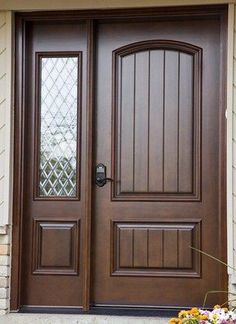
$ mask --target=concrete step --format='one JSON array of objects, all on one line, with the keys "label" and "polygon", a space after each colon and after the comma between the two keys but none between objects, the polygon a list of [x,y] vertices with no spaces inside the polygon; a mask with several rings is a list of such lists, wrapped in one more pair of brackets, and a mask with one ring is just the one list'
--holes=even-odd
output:
[{"label": "concrete step", "polygon": [[139,317],[117,316],[113,316],[91,315],[74,315],[36,314],[20,314],[13,313],[9,314],[0,316],[0,324],[168,324],[168,318],[152,317]]}]

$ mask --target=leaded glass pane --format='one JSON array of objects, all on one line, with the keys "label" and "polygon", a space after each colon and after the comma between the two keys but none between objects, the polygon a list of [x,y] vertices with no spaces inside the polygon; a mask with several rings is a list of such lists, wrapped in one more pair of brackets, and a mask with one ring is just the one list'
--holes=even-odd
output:
[{"label": "leaded glass pane", "polygon": [[77,153],[77,107],[78,57],[45,57],[41,59],[41,80],[40,103],[40,109],[41,113],[40,120],[40,151],[39,190],[40,196],[76,197]]}]

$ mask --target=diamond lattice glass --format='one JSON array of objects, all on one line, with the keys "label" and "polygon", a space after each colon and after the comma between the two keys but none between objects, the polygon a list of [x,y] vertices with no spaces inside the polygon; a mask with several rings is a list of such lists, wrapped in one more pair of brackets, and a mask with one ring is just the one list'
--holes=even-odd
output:
[{"label": "diamond lattice glass", "polygon": [[45,57],[41,59],[41,90],[40,109],[41,113],[40,118],[40,149],[39,192],[40,196],[75,197],[77,193],[76,191],[77,175],[77,107],[78,57]]}]

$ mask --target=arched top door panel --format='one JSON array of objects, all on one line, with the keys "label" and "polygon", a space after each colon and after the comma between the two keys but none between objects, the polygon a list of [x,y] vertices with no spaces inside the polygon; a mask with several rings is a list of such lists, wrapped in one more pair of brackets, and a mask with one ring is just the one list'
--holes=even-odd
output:
[{"label": "arched top door panel", "polygon": [[188,54],[190,55],[194,55],[198,54],[198,56],[201,56],[202,50],[200,47],[188,43],[171,40],[146,40],[148,41],[144,41],[132,43],[121,47],[113,51],[114,56],[119,56],[123,57],[129,55],[137,53],[142,52],[153,50],[160,50],[175,51]]},{"label": "arched top door panel", "polygon": [[127,45],[113,51],[113,107],[114,115],[113,146],[114,150],[113,167],[113,176],[115,180],[113,187],[113,199],[128,200],[168,200],[172,201],[181,200],[199,200],[201,178],[200,174],[201,138],[200,130],[201,98],[201,75],[202,49],[191,44],[169,40],[150,40]]}]

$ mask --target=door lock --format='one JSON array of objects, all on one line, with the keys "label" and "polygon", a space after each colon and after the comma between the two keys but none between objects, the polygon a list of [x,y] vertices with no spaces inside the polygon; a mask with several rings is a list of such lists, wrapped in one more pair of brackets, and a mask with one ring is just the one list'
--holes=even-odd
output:
[{"label": "door lock", "polygon": [[96,166],[95,175],[95,182],[97,186],[102,187],[108,182],[106,181],[113,181],[113,179],[109,178],[106,177],[106,166],[104,164],[100,163]]}]

